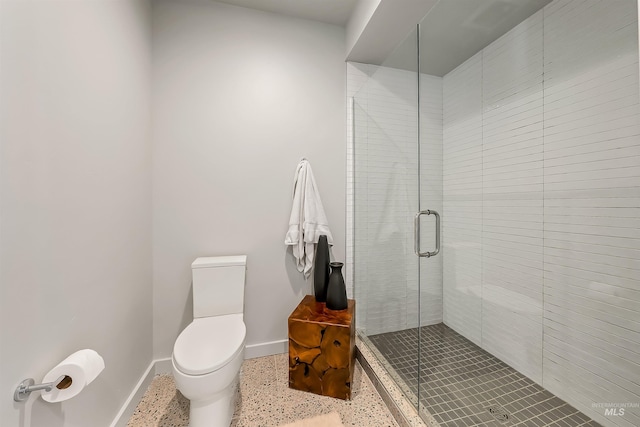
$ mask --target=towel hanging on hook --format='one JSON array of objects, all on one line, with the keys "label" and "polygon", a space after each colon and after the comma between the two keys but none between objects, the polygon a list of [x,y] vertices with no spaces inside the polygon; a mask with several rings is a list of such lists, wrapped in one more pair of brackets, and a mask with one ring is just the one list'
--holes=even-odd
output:
[{"label": "towel hanging on hook", "polygon": [[303,157],[297,166],[294,178],[293,191],[293,201],[288,230],[285,239],[285,244],[293,247],[293,254],[296,259],[298,271],[304,274],[305,279],[309,278],[313,264],[316,244],[320,235],[326,235],[328,243],[332,246],[333,240],[316,182],[309,161]]}]

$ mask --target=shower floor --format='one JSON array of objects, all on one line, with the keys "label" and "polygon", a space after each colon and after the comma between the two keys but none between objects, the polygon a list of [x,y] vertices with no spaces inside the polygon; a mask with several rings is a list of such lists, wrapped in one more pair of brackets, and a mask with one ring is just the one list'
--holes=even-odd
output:
[{"label": "shower floor", "polygon": [[425,408],[443,427],[486,426],[498,427],[509,426],[541,427],[546,426],[571,427],[600,425],[582,413],[448,327],[443,323],[419,328],[422,342],[421,365],[419,373],[416,364],[418,357],[418,328],[373,335],[368,338],[383,358],[383,362],[404,391],[416,402],[418,394],[418,373],[420,377],[419,396],[421,408]]}]

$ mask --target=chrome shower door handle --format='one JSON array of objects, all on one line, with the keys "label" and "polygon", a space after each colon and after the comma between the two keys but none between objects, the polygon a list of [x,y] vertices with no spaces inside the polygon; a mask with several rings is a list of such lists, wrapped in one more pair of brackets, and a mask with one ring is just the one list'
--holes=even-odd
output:
[{"label": "chrome shower door handle", "polygon": [[[434,256],[438,254],[440,250],[440,216],[438,212],[434,210],[423,210],[425,211],[420,211],[415,215],[414,222],[414,251],[418,257],[430,257]],[[434,215],[436,220],[435,225],[436,229],[435,242],[435,250],[431,252],[420,252],[420,217],[423,215]]]}]

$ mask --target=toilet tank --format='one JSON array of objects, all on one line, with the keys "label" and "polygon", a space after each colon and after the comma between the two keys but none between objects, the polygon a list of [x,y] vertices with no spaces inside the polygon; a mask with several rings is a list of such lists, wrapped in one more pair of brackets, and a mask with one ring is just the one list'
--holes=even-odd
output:
[{"label": "toilet tank", "polygon": [[246,255],[237,256],[207,257],[197,258],[192,264],[193,296],[193,302],[194,318],[209,317],[222,315],[243,313],[246,261]]}]

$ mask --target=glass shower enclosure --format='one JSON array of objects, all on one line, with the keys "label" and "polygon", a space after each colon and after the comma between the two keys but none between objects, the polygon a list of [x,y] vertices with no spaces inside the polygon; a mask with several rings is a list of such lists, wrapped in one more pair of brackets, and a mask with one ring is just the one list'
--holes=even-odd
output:
[{"label": "glass shower enclosure", "polygon": [[348,154],[348,264],[358,309],[358,334],[425,419],[433,419],[444,426],[489,425],[640,426],[640,125],[637,0],[560,0],[548,1],[448,0],[440,1],[382,64],[347,63],[350,139]]}]

